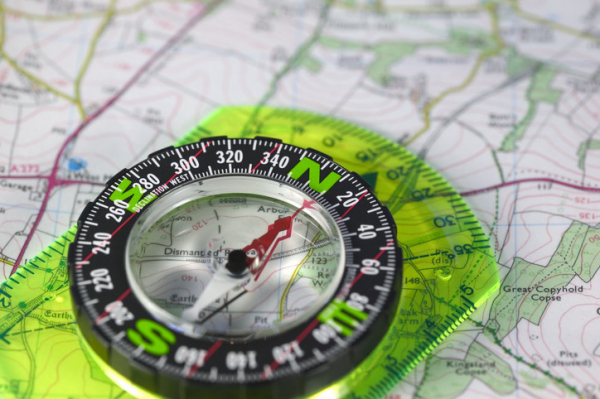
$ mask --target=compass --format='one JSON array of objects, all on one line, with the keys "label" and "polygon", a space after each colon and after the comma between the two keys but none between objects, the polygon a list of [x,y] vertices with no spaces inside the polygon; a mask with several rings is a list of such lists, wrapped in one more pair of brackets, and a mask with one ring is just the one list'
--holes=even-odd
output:
[{"label": "compass", "polygon": [[78,221],[78,231],[68,255],[74,311],[83,340],[95,355],[125,379],[149,392],[170,397],[292,397],[316,393],[355,369],[380,342],[394,318],[399,303],[402,269],[402,253],[396,241],[396,226],[390,212],[379,202],[366,182],[318,151],[293,146],[268,137],[244,138],[213,137],[179,147],[171,147],[150,155],[146,160],[117,174],[95,201],[89,203]]}]

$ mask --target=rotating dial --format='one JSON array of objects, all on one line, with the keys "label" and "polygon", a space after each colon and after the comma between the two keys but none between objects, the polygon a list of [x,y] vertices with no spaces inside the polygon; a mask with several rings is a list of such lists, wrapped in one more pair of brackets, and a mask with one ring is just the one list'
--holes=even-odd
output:
[{"label": "rotating dial", "polygon": [[402,256],[397,244],[394,220],[362,179],[315,150],[304,149],[266,138],[236,139],[217,137],[176,148],[166,148],[111,179],[99,197],[88,205],[79,220],[77,236],[69,249],[69,265],[74,312],[85,344],[104,362],[132,384],[154,393],[170,397],[292,397],[312,393],[331,384],[357,366],[377,346],[390,324],[399,302]]}]

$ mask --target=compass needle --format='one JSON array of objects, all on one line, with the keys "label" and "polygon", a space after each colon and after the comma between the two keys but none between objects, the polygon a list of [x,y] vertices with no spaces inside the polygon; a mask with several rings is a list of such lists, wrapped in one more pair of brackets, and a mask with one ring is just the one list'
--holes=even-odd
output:
[{"label": "compass needle", "polygon": [[[240,250],[234,250],[228,253],[228,260],[224,268],[218,269],[198,299],[191,308],[185,309],[182,313],[182,318],[192,322],[196,321],[200,324],[206,321],[209,317],[202,318],[204,310],[218,299],[229,295],[232,291],[242,288],[247,292],[256,290],[264,281],[259,277],[269,262],[275,248],[281,241],[291,237],[291,228],[293,217],[289,216],[277,220],[267,227],[268,232],[256,239],[249,245]],[[296,216],[304,206],[293,215]],[[229,304],[234,301],[224,301]],[[247,276],[250,272],[254,276]],[[225,305],[218,308],[224,309]]]}]

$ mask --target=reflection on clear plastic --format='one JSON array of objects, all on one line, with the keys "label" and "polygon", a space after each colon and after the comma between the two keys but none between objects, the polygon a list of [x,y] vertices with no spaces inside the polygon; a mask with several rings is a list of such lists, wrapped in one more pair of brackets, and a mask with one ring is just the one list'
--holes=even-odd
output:
[{"label": "reflection on clear plastic", "polygon": [[[139,219],[130,236],[126,256],[128,277],[138,298],[159,319],[192,336],[208,335],[233,339],[268,336],[289,329],[311,317],[330,300],[342,277],[345,260],[340,233],[334,220],[321,206],[295,188],[266,179],[246,176],[227,176],[207,179],[178,188],[153,203]],[[230,273],[226,267],[230,252],[243,249],[251,263],[255,256],[257,261],[238,274]],[[258,241],[265,245],[259,257],[252,244]]]}]

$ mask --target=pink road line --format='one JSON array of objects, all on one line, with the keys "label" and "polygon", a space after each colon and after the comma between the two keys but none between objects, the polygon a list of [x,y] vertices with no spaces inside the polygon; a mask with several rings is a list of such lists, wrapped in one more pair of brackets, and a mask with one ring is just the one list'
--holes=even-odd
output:
[{"label": "pink road line", "polygon": [[560,185],[579,190],[591,192],[600,192],[600,188],[588,187],[576,185],[572,184],[549,178],[530,178],[526,179],[523,179],[501,183],[496,185],[474,190],[458,193],[462,196],[470,196],[501,188],[514,185],[525,183],[540,183],[542,182]]},{"label": "pink road line", "polygon": [[[160,58],[206,15],[225,0],[215,0],[203,7],[170,39],[151,57],[148,60],[120,90],[103,105],[90,114],[63,143],[56,158],[50,175],[44,178],[48,180],[48,186],[41,205],[40,210],[31,228],[31,232],[27,236],[26,240],[15,262],[10,274],[11,277],[17,270],[27,248],[42,218],[48,204],[50,194],[57,185],[60,180],[56,178],[59,168],[60,161],[70,144],[78,137],[85,127],[101,115],[131,88],[152,65]],[[16,178],[14,175],[10,178]]]}]

